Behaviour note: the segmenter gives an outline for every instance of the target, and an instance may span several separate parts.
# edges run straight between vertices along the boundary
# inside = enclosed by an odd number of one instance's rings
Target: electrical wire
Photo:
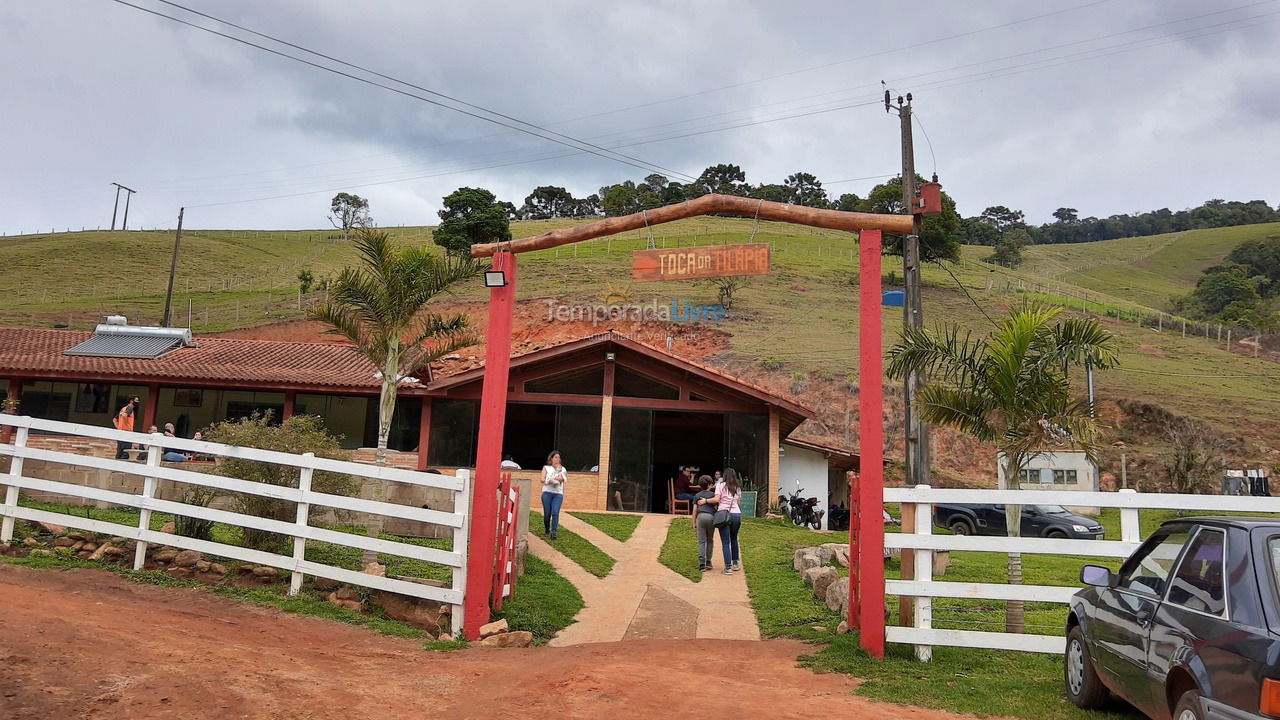
[[[328,72],[478,119],[594,155],[651,172],[660,170],[693,180],[694,176],[619,154],[609,155],[607,150],[562,134],[547,131],[563,139],[542,134],[528,128],[540,128],[536,125],[441,94],[404,81],[392,79],[396,83],[424,91],[505,119],[529,126],[524,127],[450,105],[443,102],[318,63],[225,33],[123,0],[110,1],[205,32]],[[321,53],[303,48],[306,52],[321,57],[330,58]],[[301,47],[273,38],[275,42],[293,47]],[[358,66],[335,59],[334,61],[353,68]],[[381,77],[389,77],[367,70],[362,70]],[[217,20],[230,26],[238,27],[224,21]],[[254,32],[257,36],[270,37]]]

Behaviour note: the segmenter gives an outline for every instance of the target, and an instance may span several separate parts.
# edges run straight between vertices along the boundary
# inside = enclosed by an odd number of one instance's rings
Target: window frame
[[[1172,582],[1167,582],[1161,601],[1182,610],[1218,619],[1230,620],[1230,595],[1226,581],[1226,568],[1229,556],[1228,550],[1229,534],[1225,528],[1211,527],[1196,525],[1193,532],[1179,556],[1170,574],[1170,578],[1176,577],[1187,557],[1190,548],[1200,536],[1202,532],[1216,532],[1222,535],[1222,571],[1223,611],[1220,615],[1195,609],[1169,599],[1169,594],[1172,587]]]
[[[1135,551],[1121,566],[1116,574],[1116,583],[1114,590],[1129,593],[1161,603],[1167,594],[1169,585],[1168,578],[1172,576],[1180,566],[1185,552],[1197,533],[1199,526],[1194,524],[1187,529],[1187,536],[1174,559],[1167,574],[1163,580],[1163,586],[1159,592],[1146,592],[1134,589],[1131,585],[1121,586],[1120,583],[1126,567],[1137,555],[1139,551],[1147,550],[1146,554],[1143,559],[1150,555],[1150,551],[1164,539],[1178,531],[1181,527],[1175,525],[1170,531],[1161,535],[1154,534]]]

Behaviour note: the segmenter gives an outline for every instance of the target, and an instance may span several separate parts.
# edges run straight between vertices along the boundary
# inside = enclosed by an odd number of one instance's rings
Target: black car
[[[1058,505],[1023,505],[1022,510],[1021,534],[1025,537],[1047,537],[1085,539],[1101,539],[1104,535],[1104,529],[1096,520],[1070,512]],[[937,504],[934,509],[934,523],[939,527],[945,528],[958,535],[1008,535],[1004,504]]]
[[[1068,697],[1080,708],[1099,708],[1112,692],[1145,714],[1156,719],[1260,718],[1280,716],[1280,597],[1277,593],[1277,575],[1280,570],[1280,519],[1206,517],[1167,521],[1124,562],[1117,574],[1099,566],[1084,566],[1080,580],[1088,586],[1072,597],[1066,628],[1065,683]]]

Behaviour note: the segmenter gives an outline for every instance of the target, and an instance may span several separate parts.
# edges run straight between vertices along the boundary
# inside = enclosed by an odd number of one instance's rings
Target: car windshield
[[[1042,514],[1069,514],[1065,508],[1059,505],[1037,505],[1037,507]]]

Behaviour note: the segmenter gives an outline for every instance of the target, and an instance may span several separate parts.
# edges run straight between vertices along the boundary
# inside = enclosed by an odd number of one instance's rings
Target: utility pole
[[[182,233],[183,219],[185,207],[180,209],[173,250],[171,260],[171,267],[166,296],[162,322],[161,325],[165,327],[170,326],[173,291]]]
[[[923,317],[920,282],[921,260],[919,240],[923,225],[923,215],[914,211],[917,203],[917,194],[912,131],[912,97],[909,92],[904,98],[898,95],[896,106],[891,102],[890,93],[886,88],[884,99],[886,111],[896,110],[900,120],[902,171],[902,195],[903,211],[913,213],[913,233],[903,238],[904,287],[905,291],[904,312],[904,328],[920,328],[923,324]],[[931,484],[928,428],[914,406],[916,394],[924,379],[919,373],[911,373],[904,379],[905,480],[908,487]]]
[[[113,181],[112,185],[116,186],[116,200],[113,209],[113,216],[111,228],[114,232],[115,228],[116,214],[118,210],[118,202],[120,191],[124,190],[128,193],[126,196],[126,206],[121,230],[127,229],[127,218],[130,198],[136,191]]]

